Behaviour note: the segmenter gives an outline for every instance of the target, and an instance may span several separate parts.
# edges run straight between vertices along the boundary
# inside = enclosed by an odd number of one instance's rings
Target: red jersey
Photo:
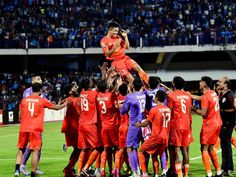
[[[220,115],[220,110],[218,97],[216,93],[212,90],[207,91],[202,97],[201,102],[201,108],[203,109],[207,109],[207,114],[204,118],[203,116],[203,126],[209,126],[218,125],[216,126],[222,125],[222,121]]]
[[[53,104],[46,99],[43,98],[39,96],[32,95],[27,97],[26,97],[21,101],[20,108],[21,119],[20,124],[20,131],[23,132],[32,132],[34,131],[43,132],[44,128],[44,108],[52,108]]]
[[[67,102],[68,101],[72,102],[72,104],[67,106],[66,113],[63,122],[61,130],[62,133],[65,133],[69,131],[78,131],[78,123],[79,119],[79,115],[78,111],[79,113],[80,111],[79,99],[80,98],[71,96],[67,98]]]
[[[103,37],[100,43],[101,46],[104,54],[106,55],[107,51],[112,49],[116,42],[120,39],[122,38],[118,35],[115,36],[109,37],[107,36]],[[124,47],[125,43],[124,39],[123,41],[122,39],[120,44],[116,49],[113,54],[109,57],[106,58],[109,60],[116,60],[123,59],[125,55],[126,48]]]
[[[98,109],[101,121],[102,121],[102,127],[109,127],[118,126],[119,124],[119,111],[115,106],[116,99],[116,95],[115,94],[111,92],[107,92],[103,93],[100,92],[97,97],[97,101]]]
[[[169,123],[171,119],[171,111],[167,106],[163,105],[158,105],[154,107],[150,110],[150,111],[147,118],[151,123],[152,121],[152,132],[151,137],[159,137],[166,141],[164,144],[167,144],[168,142],[170,123]]]
[[[129,115],[127,114],[123,114],[125,115],[120,114],[120,118],[121,118],[120,122],[120,126],[124,126],[122,125],[127,126],[129,125]],[[127,96],[124,96],[120,94],[117,96],[117,103],[119,104],[124,103],[124,101],[126,97]]]
[[[171,109],[171,117],[170,126],[176,129],[190,129],[190,116],[191,112],[192,100],[189,94],[188,95],[185,91],[179,90],[175,90],[177,91],[171,92],[169,93],[168,98],[168,107],[172,108]]]
[[[81,106],[81,114],[79,120],[79,124],[82,125],[90,125],[96,123],[97,123],[97,113],[96,102],[96,98],[98,94],[99,93],[95,90],[90,90],[86,91],[82,90],[79,101]]]

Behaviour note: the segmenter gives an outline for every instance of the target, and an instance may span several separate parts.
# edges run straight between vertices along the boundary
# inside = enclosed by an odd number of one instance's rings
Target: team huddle
[[[202,158],[207,177],[213,177],[210,162],[210,158],[214,166],[216,172],[215,177],[222,177],[224,171],[232,170],[228,166],[221,170],[214,147],[220,134],[222,123],[218,95],[211,89],[212,83],[212,79],[206,76],[201,78],[199,88],[203,94],[202,96],[191,95],[191,93],[184,91],[185,81],[182,77],[177,76],[173,78],[171,89],[162,84],[161,79],[157,77],[150,77],[143,71],[139,65],[125,54],[125,49],[129,49],[129,44],[126,31],[121,30],[122,37],[118,36],[119,26],[117,23],[113,22],[108,25],[108,34],[101,40],[101,46],[107,59],[112,61],[111,66],[108,70],[106,62],[100,67],[102,75],[102,79],[98,81],[91,78],[85,78],[79,86],[74,82],[64,88],[66,98],[61,104],[55,105],[40,96],[40,91],[42,87],[42,83],[36,82],[32,84],[32,93],[23,99],[20,106],[20,115],[21,121],[18,145],[19,150],[17,154],[14,177],[18,177],[21,171],[20,166],[26,148],[32,150],[32,158],[31,177],[36,176],[42,140],[44,107],[57,110],[67,107],[61,130],[65,135],[66,146],[74,149],[70,157],[69,163],[63,170],[65,177],[96,176],[104,177],[108,174],[117,177],[121,176],[121,168],[124,162],[127,167],[127,174],[132,173],[134,177],[142,176],[148,177],[148,161],[151,156],[152,160],[154,177],[158,177],[161,173],[161,177],[188,177],[189,173],[189,146],[193,140],[191,128],[192,121],[191,112],[193,111],[203,117],[203,123],[200,138]],[[192,105],[193,98],[201,102],[201,109],[198,109]],[[139,77],[134,77],[130,72],[131,69],[138,73]],[[159,172],[159,162],[158,157],[163,171]],[[95,170],[92,174],[91,167],[94,163]],[[78,162],[77,173],[74,165]],[[236,107],[233,107],[230,111],[234,112]],[[168,158],[170,166],[168,170]],[[108,161],[108,168],[105,167]]]

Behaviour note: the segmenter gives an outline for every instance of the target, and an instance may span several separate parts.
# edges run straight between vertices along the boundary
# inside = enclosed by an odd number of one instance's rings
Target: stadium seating
[[[128,31],[131,45],[134,47],[141,46],[194,45],[197,43],[201,45],[208,44],[218,45],[232,43],[236,43],[236,2],[232,0],[225,1],[217,0],[176,0],[172,1],[158,0],[133,0],[127,1],[107,0],[100,1],[96,0],[15,0],[2,0],[0,6],[0,48],[23,48],[27,47],[34,48],[67,48],[90,47],[99,47],[100,40],[106,32],[107,22],[112,19],[118,20],[122,27]],[[83,46],[83,40],[86,40],[86,46]]]

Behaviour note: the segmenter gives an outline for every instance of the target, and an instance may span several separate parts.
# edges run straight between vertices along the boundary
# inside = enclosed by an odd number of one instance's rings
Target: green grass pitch
[[[50,123],[45,123],[45,131],[43,135],[43,146],[40,167],[41,170],[46,172],[46,174],[41,176],[50,177],[63,177],[62,171],[68,161],[69,156],[71,152],[70,148],[66,153],[62,150],[62,146],[64,142],[64,134],[60,134],[61,122],[52,122]],[[17,150],[16,146],[18,137],[19,125],[12,125],[14,126],[1,127],[0,130],[0,177],[12,177],[13,175],[15,163],[15,157]],[[204,167],[201,159],[199,139],[199,135],[201,128],[202,120],[200,116],[193,115],[193,129],[194,143],[191,144],[190,149],[190,176],[195,177],[205,177],[205,172]],[[220,164],[221,162],[221,154],[219,151],[218,155]],[[30,159],[27,165],[28,170],[30,171]],[[235,148],[233,148],[233,154],[236,154]],[[151,164],[150,162],[149,168],[152,173]],[[233,156],[235,162],[236,156]]]

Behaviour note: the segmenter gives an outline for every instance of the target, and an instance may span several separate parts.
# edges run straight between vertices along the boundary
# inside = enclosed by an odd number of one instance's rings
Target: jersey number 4
[[[31,117],[33,116],[34,112],[35,103],[29,102],[28,105],[28,110],[30,111]]]

